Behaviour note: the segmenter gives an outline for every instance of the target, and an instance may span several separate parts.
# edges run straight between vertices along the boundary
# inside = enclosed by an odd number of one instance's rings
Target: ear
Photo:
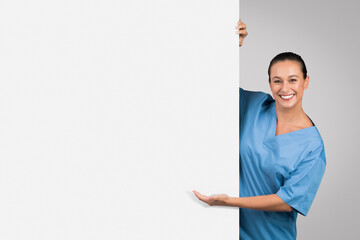
[[[308,75],[305,80],[304,87],[304,89],[307,89],[309,84],[310,79]]]

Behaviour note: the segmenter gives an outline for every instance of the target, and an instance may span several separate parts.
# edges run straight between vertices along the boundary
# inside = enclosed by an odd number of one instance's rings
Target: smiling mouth
[[[290,94],[292,95],[279,95],[281,99],[282,97],[282,99],[287,101],[291,99],[292,99],[295,94]]]

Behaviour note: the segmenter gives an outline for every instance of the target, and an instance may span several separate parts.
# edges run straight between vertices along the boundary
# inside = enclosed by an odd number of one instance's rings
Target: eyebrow
[[[275,76],[271,79],[279,78],[277,79],[282,79],[280,77],[276,76]],[[292,77],[299,77],[296,75],[290,75],[289,78]]]

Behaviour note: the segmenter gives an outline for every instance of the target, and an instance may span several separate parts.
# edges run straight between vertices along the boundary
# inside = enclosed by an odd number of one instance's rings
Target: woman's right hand
[[[239,34],[239,46],[240,48],[243,44],[243,42],[245,38],[248,34],[248,33],[246,29],[247,25],[242,22],[240,18],[239,17],[238,25],[235,27],[238,31],[235,33]]]

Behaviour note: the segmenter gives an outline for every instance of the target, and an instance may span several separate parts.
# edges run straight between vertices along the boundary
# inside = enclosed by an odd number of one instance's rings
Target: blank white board
[[[191,190],[195,189],[205,194],[225,193],[231,196],[238,196],[238,138],[238,97],[239,59],[238,40],[235,29],[238,18],[238,2],[157,0],[153,1],[87,1],[83,0],[47,1],[1,1],[0,14],[0,211],[0,239],[128,239],[238,239],[238,208],[208,207],[195,198]]]

